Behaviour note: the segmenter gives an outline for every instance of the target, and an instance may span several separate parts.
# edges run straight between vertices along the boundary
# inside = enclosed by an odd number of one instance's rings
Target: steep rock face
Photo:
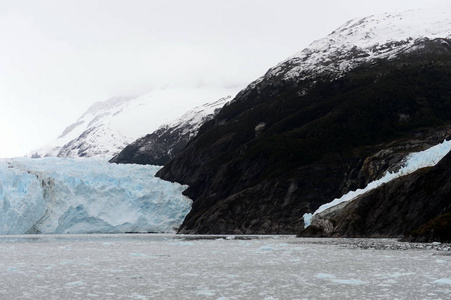
[[[398,143],[415,144],[419,147],[426,147],[422,141],[430,136],[433,128],[446,127],[451,119],[451,90],[449,83],[451,76],[451,41],[445,38],[411,38],[403,32],[406,42],[397,43],[395,38],[374,48],[374,44],[356,47],[360,50],[337,56],[335,47],[313,47],[303,51],[305,56],[299,55],[282,63],[244,90],[211,121],[206,123],[186,149],[156,174],[162,178],[190,185],[185,194],[194,200],[192,210],[183,223],[180,233],[295,233],[303,228],[302,214],[316,210],[321,205],[353,189],[361,187],[380,176],[409,152],[408,145],[402,155],[386,152]],[[348,23],[346,31],[358,31],[371,21]],[[352,43],[326,43],[347,50]],[[371,51],[379,55],[361,56],[362,51]],[[447,28],[441,37],[450,36]],[[333,33],[327,40],[332,40],[338,33]],[[385,55],[387,48],[392,55]]]
[[[451,154],[447,154],[436,166],[419,170],[412,174],[399,178],[363,195],[348,203],[343,203],[340,208],[332,211],[325,211],[313,220],[313,224],[301,232],[300,236],[363,237],[398,237],[405,236],[413,241],[432,241],[436,240],[451,241],[449,229],[450,224],[449,215],[451,211]]]
[[[131,163],[140,164],[163,165],[170,161],[173,157],[180,153],[188,143],[197,133],[201,125],[207,121],[211,120],[214,116],[227,102],[231,100],[232,96],[227,96],[216,101],[199,106],[188,112],[178,119],[168,124],[163,125],[154,132],[143,137],[128,145],[118,154],[109,161],[115,163]]]

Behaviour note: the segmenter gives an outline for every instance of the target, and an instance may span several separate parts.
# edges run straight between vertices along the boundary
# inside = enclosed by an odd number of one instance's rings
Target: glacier
[[[22,158],[0,159],[0,235],[35,233],[114,233],[137,232],[173,232],[181,223],[190,210],[192,201],[181,194],[186,186],[161,180],[153,176],[161,167],[146,165],[123,165],[111,164],[102,160],[93,158],[77,159],[46,157],[38,159]]]
[[[410,153],[404,160],[403,166],[396,172],[387,172],[383,177],[371,182],[364,188],[351,191],[339,198],[337,198],[330,202],[322,205],[312,214],[310,213],[303,214],[304,224],[305,228],[309,226],[314,218],[325,211],[330,212],[340,208],[339,204],[355,200],[357,197],[397,178],[408,175],[422,168],[435,166],[441,159],[451,151],[451,141],[445,140],[443,142],[423,151]]]

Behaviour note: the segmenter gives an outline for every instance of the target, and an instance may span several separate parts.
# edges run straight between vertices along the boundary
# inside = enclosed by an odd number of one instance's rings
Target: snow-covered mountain
[[[417,43],[429,39],[439,39],[451,38],[451,10],[437,8],[412,10],[396,13],[388,13],[350,20],[322,39],[315,41],[307,48],[288,58],[269,70],[265,75],[254,82],[252,87],[265,79],[276,78],[299,81],[304,80],[313,80],[318,77],[326,75],[332,79],[336,78],[355,68],[364,64],[371,64],[380,59],[393,59],[399,54],[405,54],[425,46]]]
[[[160,127],[162,129],[181,130],[182,135],[188,134],[190,138],[196,135],[202,125],[207,121],[213,118],[215,114],[231,100],[235,95],[229,95],[229,96],[221,98],[218,100],[210,103],[206,103],[200,106],[198,106],[182,115],[181,117],[171,122]]]
[[[142,164],[163,165],[175,156],[181,152],[186,145],[198,132],[201,125],[212,119],[217,112],[227,103],[232,99],[232,96],[227,96],[216,101],[199,106],[188,112],[179,118],[167,124],[163,125],[154,132],[143,137],[130,144],[126,147],[109,162],[116,163],[135,163]]]
[[[98,159],[70,159],[49,157],[38,159],[21,158],[0,160],[0,234],[51,233],[113,233],[136,232],[170,232],[177,228],[191,208],[191,200],[183,196],[182,192],[186,187],[157,179],[153,175],[160,168],[152,166],[110,164]]]
[[[32,152],[30,156],[34,158],[50,156],[66,157],[70,158],[79,157],[93,157],[109,159],[120,152],[126,145],[145,135],[154,131],[160,126],[173,120],[194,107],[237,92],[238,88],[204,88],[167,88],[157,89],[138,97],[119,97],[96,103],[87,110],[77,121],[66,128],[56,141]]]

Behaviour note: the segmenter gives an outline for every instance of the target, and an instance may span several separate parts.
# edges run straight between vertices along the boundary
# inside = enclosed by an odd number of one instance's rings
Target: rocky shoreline
[[[451,243],[442,243],[438,242],[426,243],[403,242],[397,239],[393,239],[355,238],[299,238],[299,240],[292,243],[301,244],[314,244],[335,245],[341,248],[373,250],[435,250],[443,253],[441,255],[451,255]]]

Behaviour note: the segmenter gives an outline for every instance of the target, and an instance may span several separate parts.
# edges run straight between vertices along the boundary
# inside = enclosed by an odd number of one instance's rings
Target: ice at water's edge
[[[179,226],[191,208],[191,200],[182,195],[185,186],[160,180],[153,176],[160,167],[136,165],[118,165],[95,159],[76,159],[46,158],[38,159],[18,158],[7,160],[0,160],[0,234],[49,233],[110,233],[133,232],[171,232]]]

